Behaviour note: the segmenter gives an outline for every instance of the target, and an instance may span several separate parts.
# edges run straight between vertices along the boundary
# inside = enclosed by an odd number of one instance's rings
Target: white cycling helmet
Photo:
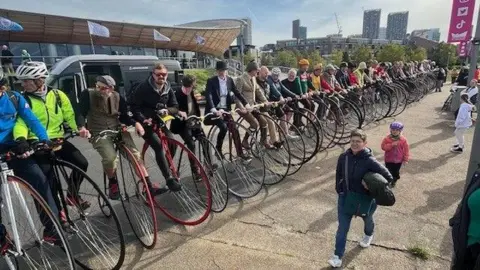
[[[43,79],[47,78],[49,74],[46,66],[45,63],[41,62],[30,61],[19,66],[16,71],[16,77],[21,80],[25,80],[34,79],[32,80],[43,78]]]
[[[279,76],[281,73],[281,72],[280,68],[276,67],[275,67],[271,70],[271,74],[274,75],[275,75]]]

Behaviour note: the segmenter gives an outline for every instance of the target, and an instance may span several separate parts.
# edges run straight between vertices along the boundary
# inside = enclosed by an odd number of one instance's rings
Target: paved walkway
[[[336,228],[336,194],[334,189],[335,165],[341,148],[318,154],[315,161],[305,167],[297,174],[278,185],[266,189],[254,198],[241,202],[232,202],[225,212],[214,215],[205,223],[196,227],[186,227],[172,224],[159,213],[160,224],[159,241],[154,250],[148,251],[130,243],[124,269],[329,269],[326,260],[332,255]],[[348,240],[345,269],[448,269],[451,251],[451,240],[448,224],[462,193],[470,150],[460,155],[450,154],[449,149],[453,141],[452,117],[440,114],[439,109],[448,94],[446,86],[443,92],[430,95],[397,118],[406,125],[405,134],[410,141],[412,160],[402,171],[403,175],[396,188],[397,203],[392,207],[380,207],[374,216],[377,224],[375,237],[372,247],[366,250],[359,249],[357,242],[363,235],[363,222],[359,219],[353,220]],[[388,133],[389,118],[368,129],[369,145],[381,159],[380,141]],[[414,257],[406,250],[415,246],[428,250],[431,256],[426,262]],[[473,130],[466,133],[467,149],[470,149]]]

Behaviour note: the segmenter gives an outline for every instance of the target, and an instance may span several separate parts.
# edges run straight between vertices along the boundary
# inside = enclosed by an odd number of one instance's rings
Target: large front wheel
[[[151,196],[148,183],[146,181],[142,166],[128,148],[122,145],[120,148],[120,170],[117,174],[118,180],[122,185],[120,188],[122,204],[128,221],[136,237],[145,248],[151,249],[155,246],[157,239],[157,223],[153,199]]]
[[[212,195],[208,178],[203,167],[194,154],[182,143],[174,139],[165,137],[170,153],[155,153],[146,142],[142,150],[142,158],[149,174],[153,176],[161,176],[162,174],[156,161],[156,155],[164,154],[172,174],[181,185],[181,191],[168,191],[155,197],[155,205],[169,218],[178,223],[185,225],[196,225],[202,223],[208,216],[211,210],[212,204]]]

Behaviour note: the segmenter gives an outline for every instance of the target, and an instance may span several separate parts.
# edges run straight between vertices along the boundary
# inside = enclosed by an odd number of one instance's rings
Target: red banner
[[[471,36],[471,27],[474,13],[475,5],[475,0],[453,0],[450,24],[448,37],[447,42],[453,43],[456,42],[461,42],[470,40]]]

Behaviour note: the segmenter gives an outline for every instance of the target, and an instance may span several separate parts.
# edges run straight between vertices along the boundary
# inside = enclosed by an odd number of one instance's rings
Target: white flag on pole
[[[110,37],[110,33],[108,28],[97,23],[87,21],[90,35],[94,35],[104,37]]]
[[[197,34],[195,34],[195,39],[197,44],[200,45],[204,45],[206,41],[205,38],[204,38],[201,36]]]
[[[156,41],[164,41],[168,42],[172,40],[171,39],[162,34],[158,31],[155,29],[153,29],[153,34],[155,42]]]

